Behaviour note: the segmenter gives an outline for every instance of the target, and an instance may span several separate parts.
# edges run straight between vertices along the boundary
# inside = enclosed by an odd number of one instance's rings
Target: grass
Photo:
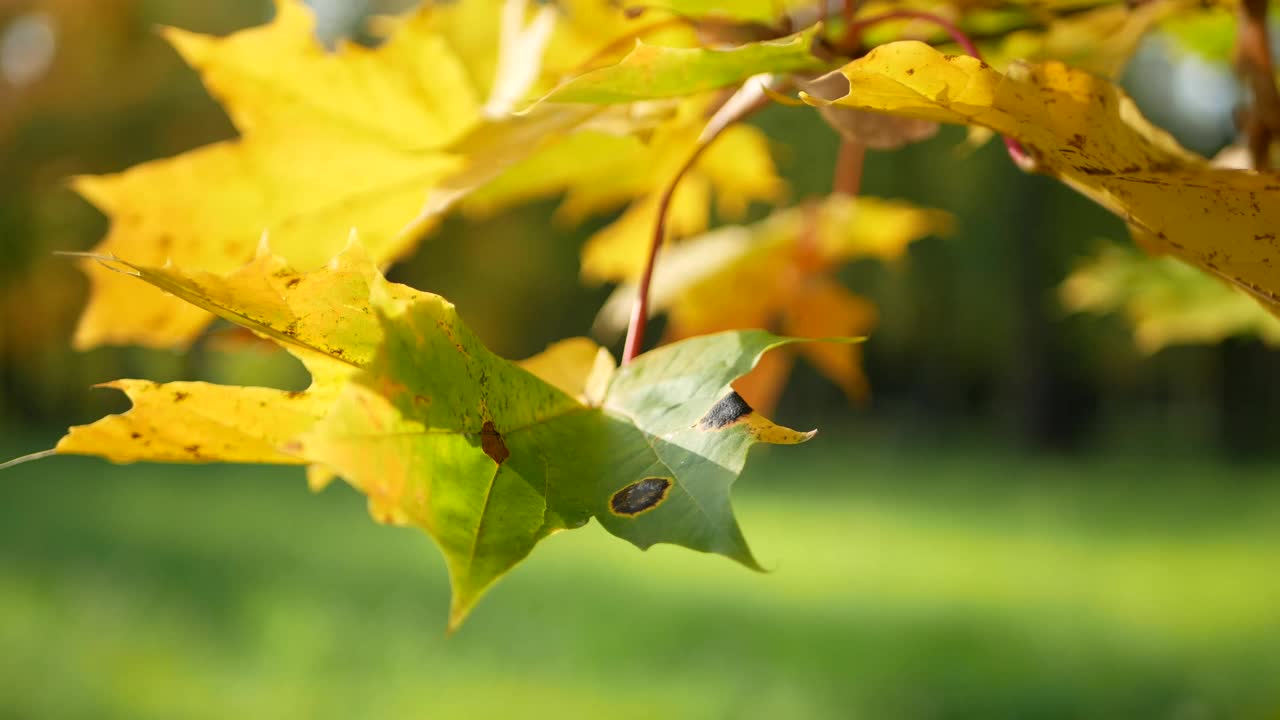
[[[754,574],[722,559],[661,546],[643,554],[592,526],[552,537],[490,595],[456,636],[443,635],[447,595],[443,568],[425,535],[371,524],[357,495],[341,487],[311,497],[296,471],[234,467],[110,466],[91,460],[57,457],[0,475],[0,718],[430,717],[789,718],[1276,718],[1280,711],[1280,490],[1268,485],[1269,467],[1229,467],[1178,457],[1035,458],[952,449],[894,449],[835,433],[805,448],[766,449],[738,487],[741,521],[771,575]]]

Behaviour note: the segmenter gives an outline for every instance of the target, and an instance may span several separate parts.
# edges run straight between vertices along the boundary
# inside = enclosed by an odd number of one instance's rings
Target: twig
[[[924,11],[908,9],[898,9],[876,15],[851,23],[846,38],[846,42],[856,40],[862,31],[870,27],[883,22],[899,19],[911,19],[924,21],[936,25],[946,33],[971,56],[981,59],[981,54],[976,45],[960,27],[951,21],[937,14]]]
[[[843,7],[843,19],[847,26],[853,25],[855,16],[858,6],[858,0],[844,0]]]
[[[833,192],[849,196],[857,196],[860,192],[866,149],[866,144],[846,139],[840,144],[833,181]]]
[[[1267,170],[1270,166],[1270,147],[1272,140],[1280,136],[1280,95],[1275,82],[1267,24],[1268,0],[1242,0],[1239,6],[1239,18],[1237,28],[1236,61],[1250,87],[1253,103],[1244,117],[1243,126],[1255,170]]]

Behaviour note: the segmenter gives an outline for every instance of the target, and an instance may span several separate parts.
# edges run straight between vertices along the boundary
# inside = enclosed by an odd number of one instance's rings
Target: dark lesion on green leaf
[[[615,493],[610,500],[610,509],[613,514],[629,517],[633,517],[656,508],[666,499],[673,484],[673,480],[669,478],[657,477],[649,477],[626,486]]]
[[[721,430],[742,421],[754,411],[751,407],[735,390],[731,392],[715,404],[695,425],[696,429],[704,431],[712,431]]]
[[[501,435],[492,421],[485,421],[482,426],[480,437],[482,450],[500,466],[510,455]]]

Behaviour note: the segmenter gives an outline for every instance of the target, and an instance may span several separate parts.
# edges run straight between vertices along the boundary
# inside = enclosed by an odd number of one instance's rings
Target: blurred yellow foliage
[[[1123,311],[1133,326],[1135,341],[1143,352],[1154,353],[1170,345],[1219,342],[1234,335],[1255,335],[1270,345],[1280,345],[1280,320],[1246,293],[1218,278],[1169,257],[1151,257],[1117,246],[1109,246],[1070,275],[1060,288],[1060,295],[1065,306],[1071,311],[1102,313]]]
[[[868,334],[876,324],[877,314],[874,304],[846,289],[832,274],[841,265],[864,257],[892,263],[903,256],[909,243],[927,236],[948,234],[953,220],[946,212],[919,208],[903,201],[833,195],[820,203],[782,210],[754,225],[721,228],[672,248],[659,258],[651,294],[652,308],[669,314],[668,336],[671,340],[738,328],[762,328],[801,338],[859,337]],[[861,369],[859,345],[816,343],[772,351],[753,372],[734,385],[756,407],[771,410],[779,396],[796,353],[800,353],[853,399],[864,398],[869,389]],[[597,323],[597,332],[615,331],[623,325],[636,288],[629,283],[620,287],[603,309]]]

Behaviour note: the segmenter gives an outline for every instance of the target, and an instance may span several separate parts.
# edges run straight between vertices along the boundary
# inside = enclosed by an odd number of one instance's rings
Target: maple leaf
[[[347,43],[331,54],[315,41],[313,16],[298,0],[278,0],[274,21],[221,39],[169,28],[165,34],[225,108],[242,137],[200,148],[176,157],[145,163],[117,175],[76,178],[75,189],[112,217],[110,233],[93,251],[155,266],[171,259],[183,266],[224,274],[253,258],[253,238],[269,231],[273,248],[299,268],[317,267],[343,247],[336,239],[349,227],[360,227],[364,245],[377,263],[385,264],[407,254],[458,198],[593,114],[581,108],[558,108],[518,118],[502,114],[511,93],[524,92],[538,65],[527,60],[546,36],[536,28],[511,28],[502,46],[516,59],[493,65],[498,70],[520,69],[513,90],[506,74],[478,86],[459,52],[470,61],[483,52],[471,45],[457,51],[441,28],[451,27],[441,16],[474,12],[474,6],[496,7],[496,3],[471,0],[444,7],[426,7],[398,22],[387,42],[372,50]],[[74,339],[78,347],[125,342],[157,346],[185,346],[211,319],[202,309],[165,298],[145,285],[131,282],[92,263],[84,264],[93,290]],[[535,14],[535,23],[556,19],[548,11]],[[482,87],[497,95],[483,98]]]
[[[863,257],[890,262],[902,257],[909,243],[930,235],[946,235],[953,223],[948,213],[917,208],[905,202],[833,195],[820,203],[782,210],[754,225],[721,228],[673,247],[659,257],[651,290],[651,310],[668,312],[668,340],[674,340],[736,328],[771,328],[787,336],[813,338],[865,336],[875,327],[877,316],[873,303],[847,290],[832,275],[843,264]],[[795,352],[802,355],[854,399],[865,397],[867,385],[860,366],[858,346],[820,343],[775,351],[735,387],[757,407],[772,408],[784,384]],[[636,287],[624,283],[611,297],[597,318],[596,333],[611,334],[625,325]]]
[[[1058,290],[1065,307],[1074,312],[1091,312],[1100,314],[1123,311],[1132,325],[1136,344],[1144,353],[1154,353],[1168,346],[1182,344],[1215,343],[1236,335],[1255,335],[1270,345],[1280,345],[1280,320],[1246,293],[1218,278],[1169,257],[1151,257],[1113,244],[1072,272]]]
[[[769,349],[796,341],[756,330],[699,337],[645,354],[619,369],[606,352],[587,339],[564,340],[524,363],[512,363],[489,352],[442,297],[386,282],[361,247],[352,244],[323,269],[301,273],[263,249],[255,261],[228,275],[149,267],[105,256],[100,261],[272,340],[297,356],[314,376],[311,388],[298,392],[204,384],[118,381],[135,403],[129,412],[70,430],[55,451],[127,461],[224,461],[310,464],[313,488],[337,474],[368,496],[371,515],[381,522],[418,526],[432,536],[445,554],[454,592],[449,626],[456,627],[493,582],[526,556],[545,535],[597,518],[608,531],[643,548],[662,541],[726,556],[758,568],[733,515],[728,494],[752,443],[799,443],[812,436],[775,425],[754,412],[729,386]]]
[[[759,354],[783,340],[762,331],[701,337],[654,351],[613,372],[599,407],[583,404],[553,386],[488,352],[457,318],[452,306],[437,297],[383,304],[388,339],[378,360],[357,382],[349,385],[325,419],[300,438],[296,452],[330,467],[370,497],[371,512],[382,521],[420,526],[433,535],[445,554],[454,592],[450,625],[458,625],[487,588],[551,532],[579,526],[594,516],[611,532],[643,548],[662,541],[722,554],[757,568],[729,507],[729,489],[754,441],[798,443],[810,436],[781,428],[759,417],[729,389],[729,382],[749,368]]]
[[[1127,221],[1138,243],[1148,250],[1170,254],[1233,282],[1272,308],[1280,306],[1280,181],[1274,175],[1214,167],[1144,119],[1130,98],[1107,80],[1054,62],[1012,66],[1004,74],[971,57],[945,55],[920,42],[899,42],[882,46],[840,70],[850,82],[850,93],[831,102],[805,95],[806,102],[834,104],[948,123],[980,125],[1018,140],[1030,155],[1037,170],[1054,176]]]

